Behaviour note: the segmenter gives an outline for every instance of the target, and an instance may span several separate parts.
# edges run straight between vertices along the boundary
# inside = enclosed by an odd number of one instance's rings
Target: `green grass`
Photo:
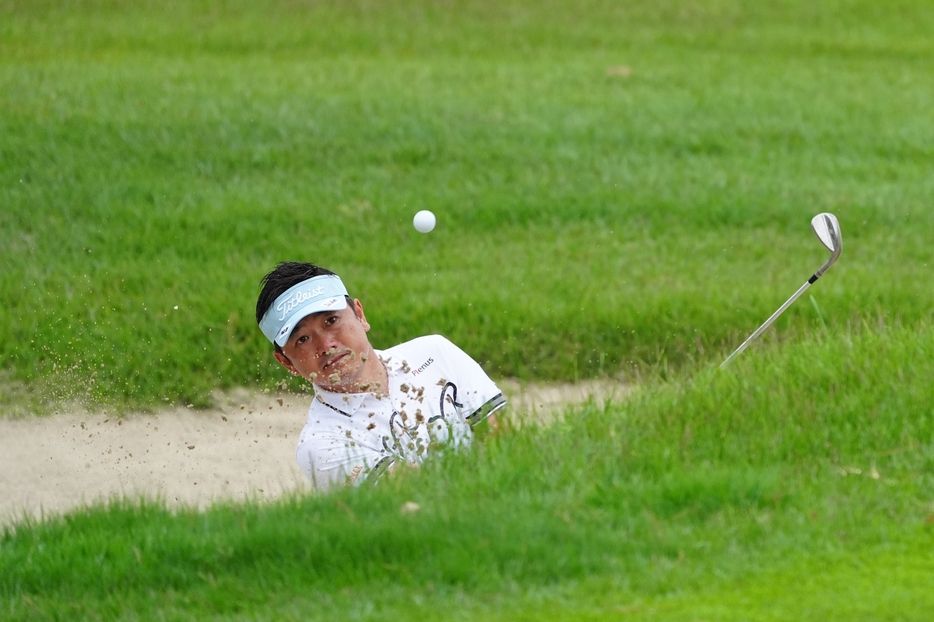
[[[638,380],[638,391],[621,403],[584,405],[550,427],[521,426],[463,455],[450,455],[367,488],[327,495],[213,507],[202,513],[123,501],[10,526],[0,538],[0,619],[803,620],[926,620],[932,608],[934,530],[934,322],[930,276],[934,189],[934,13],[925,1],[635,2],[214,2],[0,1],[0,413],[51,411],[65,403],[154,408],[166,402],[208,405],[213,388],[297,386],[276,365],[252,318],[259,279],[279,260],[313,260],[338,271],[366,307],[377,348],[432,331],[443,333],[478,358],[493,375],[543,380],[609,376]],[[797,288],[827,257],[806,224],[819,211],[833,211],[841,220],[845,247],[840,262],[751,349],[721,373],[714,366]],[[439,227],[427,237],[414,232],[410,217],[421,208],[437,213]],[[422,506],[413,516],[398,511],[409,500]],[[606,69],[631,66],[628,78]]]
[[[122,615],[129,618],[324,619],[564,619],[578,615],[607,620],[625,611],[637,618],[792,620],[819,614],[828,619],[923,619],[932,604],[934,526],[934,391],[929,380],[934,370],[934,331],[927,327],[834,330],[740,360],[730,371],[707,370],[667,381],[649,379],[631,398],[616,404],[591,403],[569,412],[563,423],[508,432],[469,453],[453,455],[383,481],[381,485],[326,495],[172,512],[153,504],[118,503],[15,526],[0,541],[0,596],[11,619]],[[408,500],[422,506],[414,515],[399,514]]]
[[[767,317],[826,257],[806,225],[817,211],[834,211],[842,222],[846,248],[837,268],[813,291],[825,316],[838,323],[870,313],[912,321],[931,317],[930,267],[934,159],[932,14],[923,2],[880,6],[862,2],[704,3],[452,3],[164,3],[7,1],[0,8],[0,363],[5,371],[0,403],[41,409],[73,399],[135,407],[167,402],[206,405],[213,387],[271,386],[283,379],[251,317],[259,280],[280,259],[313,260],[339,271],[370,312],[378,348],[427,332],[443,332],[500,376],[569,380],[720,357]],[[802,330],[819,322],[811,306],[797,305],[778,322],[775,332]],[[410,218],[419,209],[433,209],[440,224],[428,237],[415,233]],[[606,75],[617,64],[633,67],[629,78]]]

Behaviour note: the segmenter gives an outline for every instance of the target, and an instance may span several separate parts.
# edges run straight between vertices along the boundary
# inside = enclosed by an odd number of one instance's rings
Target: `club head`
[[[831,253],[831,257],[816,274],[819,278],[838,258],[842,250],[842,236],[838,220],[833,214],[827,213],[821,213],[812,218],[811,225],[813,230],[822,243]]]

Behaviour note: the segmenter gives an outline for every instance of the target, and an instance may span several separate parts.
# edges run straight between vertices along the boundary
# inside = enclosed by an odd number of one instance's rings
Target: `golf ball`
[[[416,213],[413,220],[413,224],[416,230],[422,233],[428,233],[435,227],[436,221],[435,215],[431,211],[423,210]]]

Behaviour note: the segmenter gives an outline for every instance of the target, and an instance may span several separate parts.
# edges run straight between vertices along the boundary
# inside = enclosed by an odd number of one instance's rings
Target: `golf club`
[[[740,353],[757,337],[763,332],[802,294],[836,262],[842,250],[842,236],[838,220],[832,213],[820,213],[813,218],[811,222],[812,229],[823,244],[831,253],[830,257],[798,290],[753,333],[720,365],[721,369],[729,363],[734,357]]]

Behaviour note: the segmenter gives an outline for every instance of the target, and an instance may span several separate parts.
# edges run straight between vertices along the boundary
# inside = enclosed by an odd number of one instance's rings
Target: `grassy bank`
[[[703,3],[454,3],[168,3],[11,1],[0,5],[0,403],[35,409],[70,400],[151,406],[166,402],[205,405],[215,387],[271,386],[283,379],[251,317],[259,278],[279,260],[307,258],[338,270],[367,307],[377,348],[432,331],[448,335],[498,376],[563,380],[708,361],[722,356],[771,313],[825,258],[806,225],[817,211],[836,212],[844,228],[845,252],[837,267],[813,292],[819,312],[804,300],[775,325],[776,336],[798,334],[824,321],[841,325],[868,314],[911,322],[929,318],[934,146],[931,13],[923,1],[880,7],[867,2]],[[427,237],[414,232],[410,217],[420,208],[436,212],[440,226]]]
[[[398,474],[375,488],[190,511],[125,501],[6,528],[0,540],[0,619],[414,619],[923,620],[930,616],[934,570],[934,339],[930,277],[934,189],[934,13],[925,2],[580,2],[167,2],[8,0],[0,4],[0,414],[51,409],[70,401],[131,407],[207,403],[214,388],[276,386],[283,378],[252,319],[258,281],[278,260],[313,260],[338,271],[365,306],[377,348],[425,333],[443,332],[499,376],[568,380],[601,375],[637,378],[639,388],[623,402],[580,406],[552,426],[510,429],[483,446]],[[834,211],[843,226],[844,252],[838,264],[751,349],[721,373],[714,367],[827,258],[806,224],[818,211]],[[414,232],[410,217],[421,208],[436,212],[439,227],[428,236]]]
[[[507,432],[471,453],[451,456],[384,481],[380,486],[321,496],[172,513],[156,505],[115,504],[19,527],[4,534],[0,551],[0,594],[11,619],[125,615],[131,619],[190,617],[241,619],[554,619],[616,619],[623,611],[635,619],[676,619],[757,620],[795,620],[819,614],[827,619],[922,619],[932,605],[934,486],[934,392],[929,381],[934,369],[934,331],[925,327],[857,327],[819,332],[816,336],[740,359],[727,371],[708,370],[666,381],[654,379],[623,403],[588,405],[569,412],[562,424]],[[417,503],[420,509],[406,514],[406,503]]]

